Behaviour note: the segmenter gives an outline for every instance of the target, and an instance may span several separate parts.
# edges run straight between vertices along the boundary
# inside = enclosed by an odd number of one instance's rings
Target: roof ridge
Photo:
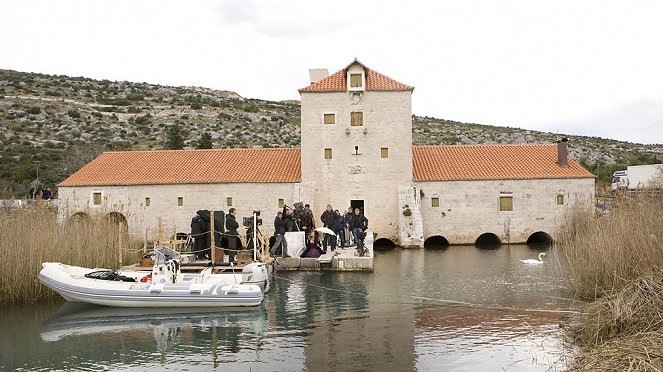
[[[114,154],[116,153],[120,154],[133,153],[137,153],[141,152],[144,153],[167,152],[194,152],[217,151],[244,150],[261,150],[259,151],[268,150],[289,150],[294,149],[299,150],[299,147],[289,147],[267,148],[243,148],[228,148],[200,149],[160,149],[138,150],[114,151],[105,151],[102,153],[110,153]]]

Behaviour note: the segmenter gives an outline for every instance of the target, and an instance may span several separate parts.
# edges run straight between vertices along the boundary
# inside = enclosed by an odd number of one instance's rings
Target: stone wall
[[[197,210],[203,209],[228,211],[231,207],[237,208],[237,220],[241,224],[241,218],[251,216],[254,209],[260,210],[263,221],[262,232],[271,234],[273,230],[273,223],[278,207],[279,199],[283,199],[286,204],[291,205],[301,197],[297,194],[300,189],[293,183],[231,183],[227,184],[200,184],[80,187],[59,187],[60,208],[58,213],[60,220],[64,221],[76,213],[82,212],[91,216],[106,215],[111,212],[121,213],[127,220],[129,231],[133,236],[143,239],[147,231],[147,239],[156,239],[158,220],[161,216],[164,236],[172,234],[174,228],[178,232],[190,232],[190,223]],[[93,205],[93,193],[102,193],[101,205]],[[232,206],[227,205],[227,197],[232,197]],[[183,205],[178,207],[178,197],[182,197]],[[150,199],[150,205],[146,206],[146,198]]]
[[[422,182],[416,184],[424,195],[421,200],[425,239],[434,236],[443,236],[452,244],[473,244],[482,233],[491,233],[497,235],[503,243],[525,243],[530,235],[539,231],[547,233],[554,238],[558,228],[564,221],[566,213],[575,206],[592,207],[594,202],[594,178],[582,179],[550,179]],[[511,193],[513,197],[513,211],[500,211],[500,193]],[[439,207],[432,207],[432,200],[435,196],[439,198]],[[564,201],[562,205],[557,204],[557,195],[563,195]]]

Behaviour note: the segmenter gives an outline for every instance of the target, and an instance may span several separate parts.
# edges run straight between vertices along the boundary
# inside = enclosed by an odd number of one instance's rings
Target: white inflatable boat
[[[213,274],[210,267],[199,273],[180,273],[179,254],[173,251],[167,253],[157,250],[157,257],[151,272],[123,271],[84,268],[55,262],[45,262],[39,274],[40,281],[70,301],[117,307],[223,307],[256,306],[263,301],[263,290],[270,288],[266,269],[263,263],[252,263],[243,268],[241,274]]]

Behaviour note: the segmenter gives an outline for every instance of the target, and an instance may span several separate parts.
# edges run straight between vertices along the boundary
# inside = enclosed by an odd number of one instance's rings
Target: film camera
[[[252,228],[253,226],[253,216],[249,217],[243,217],[243,225],[248,228]],[[258,217],[260,216],[260,210],[254,210],[252,214],[256,216],[256,225],[261,227],[262,223],[262,218]]]

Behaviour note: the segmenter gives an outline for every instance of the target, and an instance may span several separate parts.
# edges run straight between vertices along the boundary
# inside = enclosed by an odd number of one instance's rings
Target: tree
[[[178,124],[173,124],[168,128],[167,133],[167,139],[166,148],[174,150],[183,149],[184,145],[184,140],[181,133],[180,128]]]
[[[212,149],[213,147],[213,143],[211,134],[209,132],[206,132],[202,133],[198,142],[196,146],[197,149]]]

